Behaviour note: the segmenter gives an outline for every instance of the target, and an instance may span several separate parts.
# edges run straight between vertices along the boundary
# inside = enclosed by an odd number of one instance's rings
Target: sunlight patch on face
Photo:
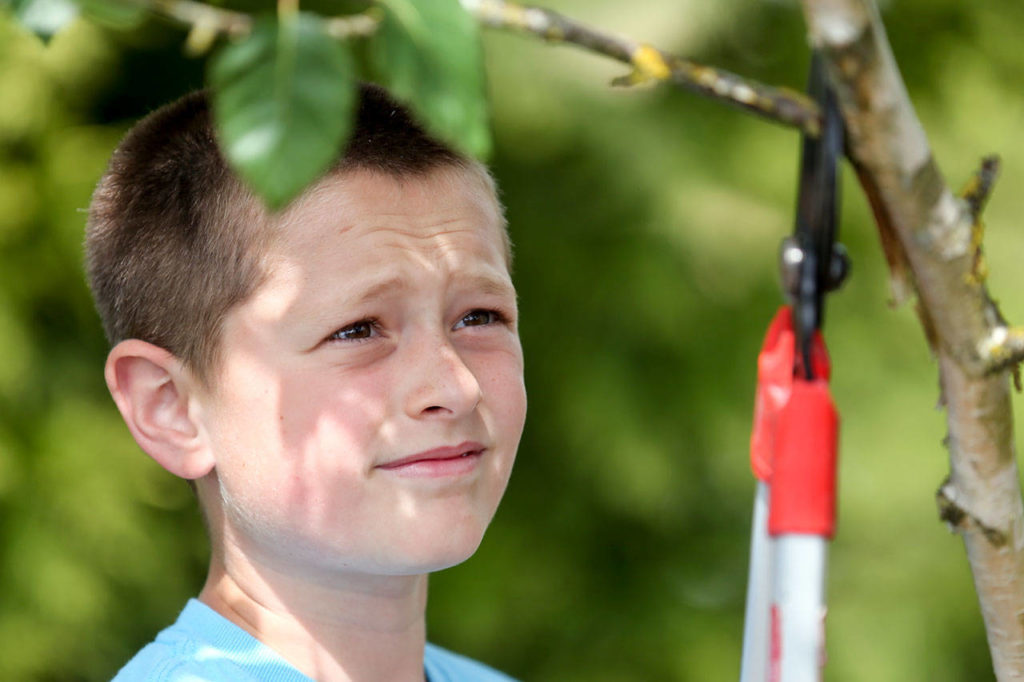
[[[329,179],[281,218],[279,233],[264,256],[268,275],[262,286],[227,319],[225,364],[230,408],[210,425],[222,456],[217,463],[228,533],[243,551],[281,572],[346,572],[403,575],[446,567],[464,560],[476,549],[506,486],[525,414],[521,350],[515,330],[515,295],[505,258],[500,209],[480,178],[451,170],[403,179],[362,172]],[[481,459],[465,460],[473,466],[423,476],[422,467],[398,472],[381,465],[463,443],[480,443]]]
[[[493,181],[484,166],[437,168],[422,176],[396,176],[376,171],[356,170],[324,178],[292,204],[277,220],[275,231],[280,239],[292,237],[304,223],[333,221],[341,233],[353,226],[344,217],[371,203],[377,206],[398,205],[411,198],[427,210],[450,209],[456,204],[467,200],[482,218],[482,223],[492,228],[504,263],[508,268],[511,263],[511,249],[505,223],[504,212],[499,202]],[[388,213],[378,212],[380,216],[386,218]]]
[[[285,260],[281,260],[272,264],[268,282],[256,292],[250,310],[254,321],[262,325],[273,325],[281,320],[299,297],[302,289],[302,281],[301,272],[297,264]]]

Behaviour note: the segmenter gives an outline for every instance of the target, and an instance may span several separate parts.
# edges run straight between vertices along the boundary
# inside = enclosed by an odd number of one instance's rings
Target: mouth
[[[486,449],[482,444],[468,441],[455,446],[445,446],[432,449],[381,464],[376,468],[409,476],[439,477],[461,475],[474,470]]]

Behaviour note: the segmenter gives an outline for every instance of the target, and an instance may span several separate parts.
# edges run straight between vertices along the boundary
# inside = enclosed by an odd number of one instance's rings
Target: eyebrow
[[[478,293],[491,296],[511,297],[513,306],[518,308],[518,294],[510,280],[484,273],[476,273],[458,277],[453,283],[453,288],[458,292]],[[350,299],[346,299],[343,304],[345,308],[360,308],[373,304],[375,300],[383,296],[401,294],[414,288],[409,280],[396,273],[378,281],[370,280],[365,288]],[[332,314],[323,314],[322,309],[332,309],[337,307],[321,300],[321,304],[310,306],[301,306],[290,311],[294,318],[286,317],[287,327],[291,327],[295,319],[319,319],[319,324],[323,324],[336,322]],[[310,350],[318,346],[319,342],[308,349]]]
[[[458,289],[468,289],[499,296],[511,294],[515,296],[515,287],[510,283],[486,274],[472,274],[456,280],[455,285]],[[393,276],[391,278],[375,283],[352,299],[351,303],[357,305],[369,302],[385,294],[408,292],[412,287],[409,281],[398,276]]]
[[[387,293],[401,293],[410,289],[410,285],[407,280],[399,276],[394,276],[375,283],[371,285],[350,301],[351,305],[359,306],[372,301]]]
[[[509,281],[496,278],[487,275],[480,274],[473,275],[461,280],[457,280],[457,285],[473,290],[478,290],[485,294],[496,295],[511,295],[515,296],[515,288]]]
[[[484,274],[475,274],[455,279],[455,287],[459,289],[477,291],[489,295],[507,295],[516,296],[515,288],[510,282]],[[374,283],[360,293],[350,301],[350,305],[359,306],[370,302],[386,294],[402,293],[411,289],[411,284],[404,278],[400,276],[393,276]]]

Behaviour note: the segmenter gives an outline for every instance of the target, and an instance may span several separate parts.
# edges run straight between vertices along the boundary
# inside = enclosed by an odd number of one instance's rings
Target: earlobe
[[[105,377],[110,392],[130,431],[140,447],[165,469],[181,478],[196,479],[210,473],[214,464],[212,453],[203,438],[202,430],[189,409],[193,391],[179,360],[165,349],[137,339],[130,339],[118,343],[109,353],[105,368]]]

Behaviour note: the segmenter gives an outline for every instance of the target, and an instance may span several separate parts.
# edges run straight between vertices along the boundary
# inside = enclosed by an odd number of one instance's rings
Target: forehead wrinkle
[[[304,223],[331,224],[336,234],[343,234],[357,227],[364,208],[372,204],[376,213],[376,227],[408,232],[413,237],[430,236],[413,232],[425,228],[429,234],[437,231],[428,228],[452,224],[461,219],[459,205],[466,202],[475,209],[471,225],[466,228],[496,239],[499,252],[507,267],[511,261],[503,212],[486,173],[460,167],[440,167],[424,175],[402,176],[357,169],[327,176],[306,192],[274,220],[275,237],[289,236],[293,240]],[[424,203],[435,211],[434,220],[418,211],[404,212],[381,210],[381,205],[399,201],[400,195],[415,203]]]
[[[324,180],[282,214],[276,224],[285,243],[277,242],[272,255],[278,267],[287,263],[302,281],[304,271],[339,258],[346,262],[354,249],[364,249],[363,265],[375,264],[376,273],[363,281],[351,280],[347,300],[357,305],[389,293],[408,291],[414,280],[402,283],[411,273],[396,271],[377,256],[391,247],[412,257],[408,265],[430,271],[435,277],[444,273],[470,275],[478,264],[494,270],[491,283],[482,287],[452,282],[454,286],[495,293],[514,292],[510,279],[504,286],[498,283],[508,278],[506,257],[496,203],[491,196],[472,185],[462,173],[436,173],[423,178],[397,178],[357,172]],[[353,242],[340,252],[324,240],[327,233]],[[441,191],[429,187],[430,182],[441,183]],[[341,262],[324,271],[336,270]],[[468,252],[462,247],[474,243]],[[307,308],[295,300],[298,308]]]
[[[446,251],[453,245],[453,237],[458,235],[467,234],[476,239],[485,240],[477,227],[470,225],[445,229],[445,226],[453,225],[460,222],[460,217],[440,222],[435,222],[428,226],[417,226],[406,228],[392,226],[375,228],[393,234],[385,241],[385,245],[407,249],[418,249],[427,246],[429,251]]]
[[[371,280],[363,286],[356,289],[358,292],[355,297],[345,302],[349,305],[356,307],[371,303],[385,297],[405,294],[415,289],[412,281],[402,274],[394,274],[379,280]],[[516,293],[511,282],[485,272],[481,272],[458,276],[447,288],[457,290],[467,290],[500,297],[509,296],[516,298]]]
[[[353,305],[362,305],[387,295],[400,294],[407,292],[412,288],[408,280],[404,277],[400,275],[394,275],[375,283],[371,283],[358,294],[351,302]]]

